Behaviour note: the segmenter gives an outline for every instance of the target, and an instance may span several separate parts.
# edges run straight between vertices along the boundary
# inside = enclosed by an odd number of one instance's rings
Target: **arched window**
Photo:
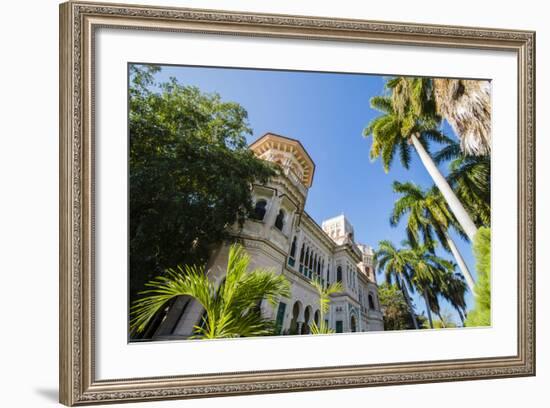
[[[320,312],[318,309],[314,314],[314,321],[316,325],[319,325],[320,317]]]
[[[280,209],[275,221],[275,227],[281,231],[283,230],[285,218],[285,214],[284,210]]]
[[[298,237],[294,236],[291,246],[288,262],[288,263],[290,266],[294,266],[295,264],[296,246],[296,242],[297,238]]]
[[[338,282],[342,282],[342,268],[343,267],[339,266],[337,268],[337,276],[336,278]]]
[[[317,254],[315,254],[313,266],[313,273],[316,277],[317,273],[318,258]]]
[[[299,272],[302,272],[303,270],[304,259],[305,253],[305,245],[303,242],[300,253],[299,266]]]
[[[253,218],[257,220],[261,221],[264,219],[266,212],[267,201],[263,199],[261,199],[257,201],[254,209]]]
[[[368,303],[369,309],[374,310],[375,308],[374,300],[372,294],[369,294],[368,297]]]
[[[305,258],[305,262],[304,275],[307,275],[308,273],[309,262],[310,256],[309,247],[306,248]]]
[[[297,238],[298,237],[294,236],[291,246],[290,255],[293,258],[295,258],[296,248],[296,244]]]

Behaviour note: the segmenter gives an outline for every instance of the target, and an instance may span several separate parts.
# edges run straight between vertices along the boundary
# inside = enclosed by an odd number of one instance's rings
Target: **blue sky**
[[[267,132],[272,132],[300,140],[316,164],[316,171],[306,204],[306,210],[319,224],[325,219],[344,213],[354,226],[356,240],[376,248],[378,242],[387,238],[398,245],[405,237],[404,221],[393,229],[389,224],[389,216],[396,197],[391,185],[394,180],[414,182],[424,187],[429,187],[434,184],[415,153],[410,168],[406,171],[396,159],[388,175],[384,172],[380,161],[371,162],[369,155],[371,139],[362,136],[363,128],[379,113],[369,107],[369,99],[384,92],[385,77],[378,75],[284,71],[168,66],[163,66],[156,76],[156,81],[163,82],[174,76],[181,84],[197,86],[204,92],[220,94],[223,100],[237,102],[247,110],[249,122],[254,134],[248,138],[249,144]],[[456,237],[456,241],[471,271],[475,274],[475,265],[470,244]],[[425,309],[423,300],[413,296],[417,311],[421,312]],[[449,125],[443,124],[443,130],[447,135],[456,137]],[[449,305],[443,302],[443,310],[451,312],[458,323],[457,316]],[[441,251],[439,255],[452,259],[450,255]],[[469,305],[473,304],[471,294],[466,299]],[[441,170],[446,173],[446,165],[441,165]],[[383,276],[378,274],[378,281],[383,282]]]

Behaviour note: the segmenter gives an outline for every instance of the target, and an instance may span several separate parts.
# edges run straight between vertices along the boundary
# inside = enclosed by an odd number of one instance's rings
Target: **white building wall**
[[[297,165],[285,151],[283,155],[269,151],[262,153],[266,158],[275,157],[288,167],[280,176],[273,179],[266,185],[254,185],[254,203],[266,200],[264,219],[248,219],[242,227],[235,226],[232,231],[238,241],[242,243],[251,258],[250,271],[256,268],[269,269],[278,274],[285,274],[291,285],[291,298],[280,300],[286,304],[282,327],[282,333],[288,333],[297,328],[303,328],[313,321],[315,314],[319,309],[319,295],[309,282],[319,277],[326,287],[336,280],[338,267],[342,268],[343,293],[333,296],[326,318],[331,328],[336,331],[338,321],[342,321],[342,331],[351,332],[351,315],[355,316],[356,331],[382,330],[381,313],[365,306],[366,298],[360,303],[360,293],[375,293],[378,302],[376,284],[368,281],[364,266],[368,261],[369,247],[355,245],[353,227],[344,215],[324,221],[321,228],[303,210],[307,196],[307,188],[298,180],[302,175]],[[177,319],[177,324],[172,331],[173,336],[183,337],[191,334],[195,325],[199,323],[203,310],[195,301],[187,307],[184,314]],[[230,244],[222,245],[209,262],[211,278],[220,283],[225,275]],[[264,302],[262,312],[266,317],[276,320],[278,305],[274,307]],[[288,262],[294,237],[297,239],[293,265]],[[282,209],[284,213],[282,231],[274,225]],[[169,330],[162,328],[163,338]],[[309,322],[307,316],[309,310]]]

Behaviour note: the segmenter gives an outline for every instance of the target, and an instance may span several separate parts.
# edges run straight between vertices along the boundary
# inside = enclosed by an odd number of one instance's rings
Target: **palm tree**
[[[491,150],[491,87],[489,81],[483,80],[450,79],[440,78],[396,77],[388,81],[388,85],[393,91],[392,98],[395,106],[403,114],[410,105],[416,116],[440,118],[445,118],[453,128],[460,140],[460,146],[463,154],[476,156],[481,155],[489,155]]]
[[[365,137],[372,136],[373,140],[370,152],[371,159],[381,158],[385,171],[388,172],[396,154],[399,153],[401,163],[406,169],[410,166],[412,144],[429,174],[447,202],[455,217],[470,240],[474,238],[477,228],[445,178],[441,173],[428,152],[429,142],[434,141],[441,143],[450,140],[438,130],[440,122],[438,117],[433,114],[434,109],[429,106],[432,101],[426,92],[425,79],[397,77],[388,81],[386,87],[392,91],[392,96],[374,96],[370,101],[372,107],[383,114],[372,120],[364,130]]]
[[[440,312],[438,316],[438,319],[434,322],[434,326],[437,328],[456,328],[457,326],[456,322],[454,320],[452,315],[449,311],[445,310],[441,312]]]
[[[401,195],[395,203],[390,219],[390,224],[395,227],[404,215],[408,214],[406,231],[408,239],[413,246],[418,246],[420,235],[422,235],[424,245],[434,254],[435,250],[433,243],[434,233],[444,249],[452,253],[472,292],[475,284],[474,280],[464,259],[449,232],[450,227],[454,227],[458,232],[462,232],[454,217],[450,212],[441,194],[434,188],[425,191],[419,186],[411,182],[402,183],[395,181],[393,185],[393,191]]]
[[[446,320],[442,317],[440,304],[439,301],[440,298],[445,299],[457,312],[463,324],[464,324],[466,305],[464,296],[467,288],[463,278],[459,275],[452,272],[453,271],[448,271],[441,274],[436,282],[432,285],[427,286],[425,294],[425,299],[427,299],[427,309],[429,308],[428,313],[432,312],[436,314],[444,328]],[[430,318],[430,325],[434,324]]]
[[[466,316],[466,308],[465,295],[467,287],[463,277],[461,275],[448,271],[442,276],[440,292],[441,297],[448,301],[457,312],[463,324]],[[438,312],[438,316],[441,321],[443,320]]]
[[[273,322],[264,318],[258,305],[265,299],[274,306],[280,297],[290,297],[290,284],[283,275],[277,275],[270,271],[258,269],[248,272],[250,258],[241,245],[235,244],[230,247],[226,276],[218,288],[205,272],[204,267],[186,266],[168,270],[166,275],[155,278],[146,285],[152,289],[140,293],[146,296],[133,303],[130,326],[132,331],[141,332],[156,312],[172,299],[178,296],[187,295],[197,300],[205,310],[204,317],[201,326],[195,326],[195,337],[210,339],[268,335],[273,333],[275,326]]]
[[[433,91],[437,112],[449,122],[460,139],[461,150],[467,155],[477,156],[490,154],[491,150],[491,88],[489,80],[442,79],[433,79]]]
[[[414,247],[408,242],[403,242],[412,255],[411,260],[409,264],[411,280],[413,287],[423,296],[425,303],[430,327],[433,328],[433,321],[431,311],[438,313],[439,309],[439,305],[437,299],[441,285],[442,275],[448,271],[453,269],[455,265],[429,252],[426,246],[420,246]]]
[[[412,321],[415,329],[419,328],[407,287],[412,288],[410,272],[410,266],[414,260],[414,255],[411,250],[403,249],[397,249],[390,241],[384,240],[379,242],[378,249],[375,253],[374,259],[380,271],[384,271],[386,283],[391,284],[395,280],[397,285],[402,292],[407,304]]]
[[[464,155],[458,142],[449,140],[446,145],[438,152],[434,156],[434,161],[438,164],[449,161],[450,172],[446,178],[460,200],[465,206],[477,227],[486,226],[490,226],[491,215],[490,202],[491,198],[490,189],[490,181],[491,165],[489,155],[468,156]]]
[[[415,256],[411,265],[412,269],[411,273],[413,286],[423,295],[425,301],[430,327],[434,328],[431,312],[435,313],[442,321],[439,299],[441,297],[448,301],[457,311],[462,318],[466,306],[464,298],[466,286],[463,279],[458,275],[454,273],[455,264],[449,261],[439,257],[427,251],[425,247],[420,246],[416,248],[411,248]]]
[[[326,287],[322,284],[320,280],[316,279],[309,282],[316,290],[319,296],[319,311],[320,309],[319,325],[318,326],[314,320],[310,325],[310,330],[312,334],[331,334],[335,332],[335,331],[329,328],[325,321],[325,315],[329,309],[330,299],[330,295],[342,292],[343,288],[342,283],[337,281]]]
[[[455,268],[455,264],[430,252],[428,247],[424,245],[414,246],[407,240],[402,243],[405,251],[409,251],[412,255],[409,262],[409,274],[412,285],[423,297],[425,302],[428,319],[430,327],[434,329],[434,325],[431,313],[435,313],[442,322],[439,298],[447,300],[457,311],[462,321],[464,318],[466,307],[465,299],[466,285],[462,276],[454,273]]]

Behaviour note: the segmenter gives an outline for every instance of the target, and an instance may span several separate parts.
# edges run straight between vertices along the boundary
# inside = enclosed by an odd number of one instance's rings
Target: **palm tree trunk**
[[[448,233],[447,231],[445,234],[447,241],[447,243],[456,261],[461,272],[464,277],[469,288],[472,293],[475,294],[474,289],[475,284],[472,275],[454,241]]]
[[[427,293],[427,289],[425,288],[423,293],[426,306],[427,314],[429,322],[430,328],[432,329],[434,328],[432,316],[430,307]]]
[[[437,313],[439,319],[443,328],[446,328],[446,325],[444,320],[441,314],[439,313]]]
[[[431,157],[426,150],[416,135],[412,135],[411,138],[413,144],[420,158],[426,169],[431,176],[434,182],[442,194],[457,220],[469,238],[472,243],[477,230],[477,229],[471,218],[461,203],[458,199],[445,178],[441,173]]]
[[[408,292],[408,291],[399,274],[397,274],[397,280],[407,304],[412,321],[413,321],[414,329],[419,329],[418,324],[410,299]]]

